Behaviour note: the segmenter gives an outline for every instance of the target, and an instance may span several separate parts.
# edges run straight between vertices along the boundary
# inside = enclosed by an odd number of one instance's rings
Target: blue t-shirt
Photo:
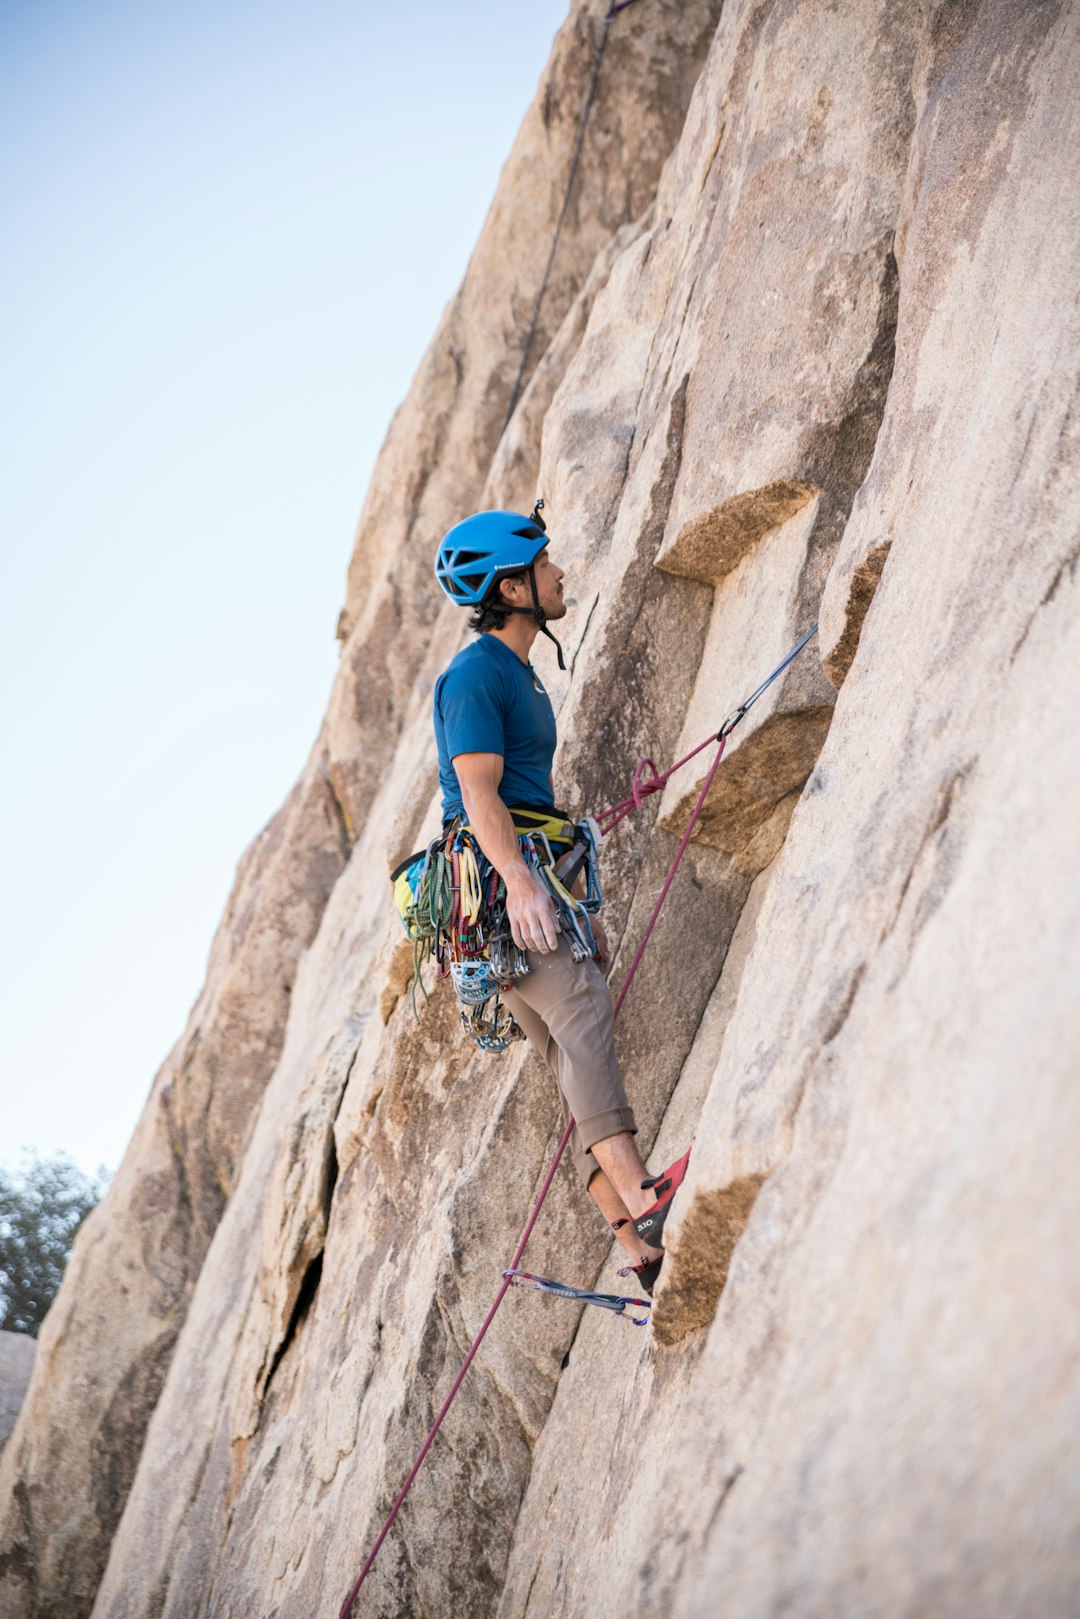
[[[502,755],[504,767],[498,790],[501,800],[509,806],[549,807],[553,806],[551,767],[557,739],[555,719],[550,700],[532,666],[522,661],[515,652],[495,636],[484,632],[454,658],[435,684],[434,715],[444,822],[465,813],[458,780],[451,761],[458,754],[479,752]]]

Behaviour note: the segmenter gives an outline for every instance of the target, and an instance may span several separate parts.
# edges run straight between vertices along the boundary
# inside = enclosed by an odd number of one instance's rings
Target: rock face
[[[381,872],[438,824],[429,687],[463,631],[427,575],[437,532],[471,503],[524,505],[542,487],[574,603],[564,624],[568,674],[544,673],[559,709],[558,798],[584,811],[619,799],[640,753],[666,764],[707,736],[817,618],[819,635],[737,727],[617,1032],[643,1139],[657,1168],[695,1142],[649,1331],[528,1294],[508,1296],[361,1595],[358,1614],[467,1616],[1071,1615],[1080,1603],[1080,1297],[1078,1284],[1080,881],[1075,874],[1080,496],[1080,15],[1068,5],[728,3],[723,10],[638,4],[613,21],[568,251],[527,390],[502,434],[528,280],[516,195],[550,221],[588,65],[585,12],[574,9],[516,149],[471,268],[391,433],[362,519],[343,622],[342,672],[314,761],[242,869],[201,1002],[214,1063],[191,1031],[151,1100],[120,1181],[80,1237],[1,1476],[7,1502],[0,1612],[167,1619],[336,1612],[489,1305],[559,1131],[550,1079],[520,1046],[499,1060],[468,1049],[441,987],[414,1022]],[[606,909],[622,976],[711,759],[708,749],[614,835],[605,851]],[[569,1174],[561,1174],[527,1252],[535,1270],[616,1290],[609,1238]],[[103,1309],[106,1276],[122,1279],[119,1329]]]

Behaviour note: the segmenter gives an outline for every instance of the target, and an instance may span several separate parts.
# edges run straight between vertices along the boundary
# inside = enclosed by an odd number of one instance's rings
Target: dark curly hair
[[[475,633],[483,633],[489,630],[502,630],[512,615],[512,608],[504,606],[499,584],[503,579],[525,579],[528,569],[523,569],[515,572],[503,573],[496,578],[483,601],[474,606],[468,620],[468,627]]]

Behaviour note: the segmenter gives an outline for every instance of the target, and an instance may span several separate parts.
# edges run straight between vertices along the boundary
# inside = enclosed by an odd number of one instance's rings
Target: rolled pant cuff
[[[628,1106],[607,1109],[584,1120],[576,1121],[576,1140],[573,1145],[573,1155],[575,1166],[586,1188],[599,1167],[590,1150],[595,1144],[616,1134],[625,1133],[636,1134],[637,1128],[632,1109]]]

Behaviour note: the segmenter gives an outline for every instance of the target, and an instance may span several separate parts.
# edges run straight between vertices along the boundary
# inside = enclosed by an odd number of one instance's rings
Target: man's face
[[[547,548],[540,553],[534,565],[537,590],[540,605],[544,610],[548,619],[555,620],[564,616],[567,610],[564,598],[562,581],[565,573],[551,561]]]
[[[534,563],[534,569],[538,600],[548,619],[553,620],[561,619],[567,612],[562,583],[565,572],[553,563],[545,546]],[[534,605],[527,573],[502,581],[502,595],[515,606],[530,608]]]

